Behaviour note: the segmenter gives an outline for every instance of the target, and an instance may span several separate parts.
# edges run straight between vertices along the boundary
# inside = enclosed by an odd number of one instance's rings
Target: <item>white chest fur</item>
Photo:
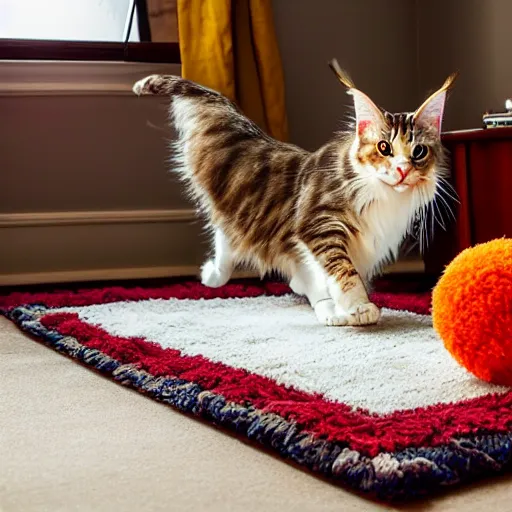
[[[380,183],[375,183],[379,190],[375,201],[361,212],[359,219],[360,234],[354,238],[349,247],[349,254],[353,263],[360,275],[370,278],[378,272],[385,263],[395,260],[401,244],[411,224],[415,209],[413,203],[413,195],[411,190],[400,194],[389,187]]]

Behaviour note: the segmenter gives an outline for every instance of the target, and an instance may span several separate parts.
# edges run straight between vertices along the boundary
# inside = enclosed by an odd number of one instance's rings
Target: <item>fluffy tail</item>
[[[171,102],[170,109],[174,125],[178,130],[180,137],[199,136],[206,133],[212,135],[213,131],[224,134],[225,142],[233,139],[235,132],[242,138],[267,137],[254,123],[247,118],[233,102],[220,93],[191,81],[178,76],[168,75],[150,75],[134,84],[133,92],[139,96],[144,95],[164,95],[170,97]]]
[[[171,75],[158,75],[154,74],[146,77],[136,82],[132,88],[133,92],[139,96],[144,95],[168,95],[175,94],[175,90],[178,84],[184,80],[180,77]]]
[[[218,92],[181,77],[172,75],[151,75],[136,82],[132,88],[133,92],[139,96],[144,95],[162,95],[174,97],[185,97],[197,99],[233,107],[234,105],[231,101]]]

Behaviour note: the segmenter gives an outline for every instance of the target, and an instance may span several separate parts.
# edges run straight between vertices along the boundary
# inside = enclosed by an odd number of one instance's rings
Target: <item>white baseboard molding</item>
[[[404,260],[400,260],[388,266],[384,270],[384,274],[394,274],[401,273],[405,274],[424,273],[425,267],[423,260],[419,259]]]
[[[149,210],[81,211],[56,212],[16,213],[0,213],[0,228],[32,227],[37,226],[82,225],[107,224],[128,224],[151,223],[187,222],[196,220],[197,216],[195,210],[191,209],[156,209]]]
[[[200,273],[200,266],[162,266],[160,267],[148,267],[101,269],[61,271],[14,274],[0,274],[0,286],[14,286],[53,283],[101,281],[179,277],[198,277]],[[425,269],[422,261],[410,261],[408,262],[398,262],[390,266],[385,270],[384,274],[405,273],[422,273]],[[233,278],[255,278],[259,275],[254,272],[241,270],[234,273]]]
[[[0,61],[0,96],[55,96],[126,95],[136,97],[132,91],[133,84],[138,80],[150,74],[166,74],[181,75],[181,68],[180,64],[163,64],[119,62],[67,61],[7,61]]]
[[[119,280],[184,276],[198,276],[200,267],[208,251],[208,243],[202,229],[202,225],[193,209],[157,209],[151,210],[93,211],[26,213],[0,213],[0,246],[11,248],[8,252],[0,253],[0,286],[11,286],[46,283]],[[424,273],[424,264],[419,257],[403,259],[385,269],[385,274],[400,273]],[[255,277],[254,272],[236,274],[240,277]]]

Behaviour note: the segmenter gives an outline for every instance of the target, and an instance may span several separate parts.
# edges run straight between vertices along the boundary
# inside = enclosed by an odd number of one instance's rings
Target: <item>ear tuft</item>
[[[336,59],[332,59],[328,64],[337,77],[340,82],[348,89],[348,94],[352,95],[354,99],[355,114],[356,114],[357,133],[360,137],[369,130],[373,130],[377,134],[385,122],[381,111],[372,101],[368,96],[356,88],[353,81],[345,70],[342,69]]]
[[[442,87],[440,88],[446,91],[450,90],[453,86],[459,75],[459,71],[452,73],[445,81]]]
[[[441,132],[441,128],[446,98],[448,90],[452,87],[459,73],[452,73],[445,81],[442,87],[434,93],[419,107],[414,115],[414,120],[418,125],[426,127],[434,127],[439,135]]]
[[[346,71],[341,68],[336,58],[334,58],[329,62],[329,66],[334,73],[342,84],[349,89],[355,88],[354,83]]]

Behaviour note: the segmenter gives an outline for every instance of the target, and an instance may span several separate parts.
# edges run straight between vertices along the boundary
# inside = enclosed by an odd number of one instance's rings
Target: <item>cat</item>
[[[329,65],[354,99],[355,123],[351,129],[334,135],[332,139],[314,153],[273,139],[245,116],[234,103],[216,91],[177,76],[167,75],[152,75],[136,82],[132,89],[136,95],[166,94],[171,98],[170,114],[178,136],[174,149],[178,170],[199,208],[206,216],[213,232],[214,254],[201,268],[202,284],[218,288],[228,282],[237,264],[250,265],[262,274],[277,272],[289,280],[290,288],[296,293],[306,296],[321,323],[330,326],[362,326],[378,323],[381,310],[369,300],[368,285],[385,264],[396,258],[401,244],[415,222],[438,195],[445,171],[445,155],[440,137],[446,95],[456,78],[454,74],[414,112],[393,114],[381,109],[365,94],[358,89],[334,59]]]

